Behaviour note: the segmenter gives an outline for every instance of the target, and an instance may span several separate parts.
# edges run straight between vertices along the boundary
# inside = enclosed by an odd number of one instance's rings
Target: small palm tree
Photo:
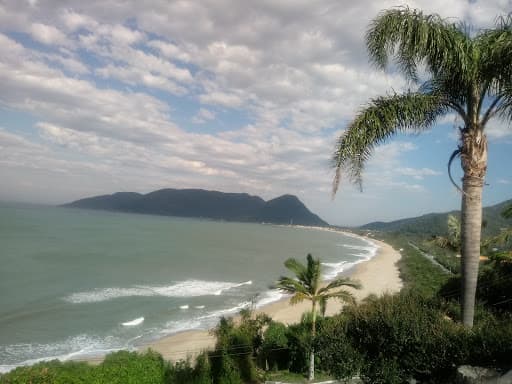
[[[307,254],[307,265],[304,265],[295,259],[288,259],[285,263],[286,268],[293,272],[295,276],[291,277],[281,276],[276,284],[276,288],[286,293],[291,294],[290,303],[293,305],[306,300],[312,301],[312,327],[311,331],[313,341],[316,334],[316,318],[318,308],[324,315],[327,301],[332,298],[336,298],[346,302],[354,302],[354,297],[350,292],[338,288],[345,286],[360,289],[360,284],[349,279],[345,278],[336,279],[322,287],[322,281],[321,264],[319,259],[313,259],[312,254]],[[311,346],[310,356],[309,381],[314,380],[314,350]]]
[[[498,117],[508,121],[512,119],[512,16],[498,18],[495,28],[476,32],[466,25],[445,20],[436,15],[425,15],[420,11],[401,7],[384,11],[372,23],[366,36],[366,43],[371,60],[382,69],[387,67],[390,56],[394,57],[398,70],[413,84],[420,85],[407,92],[373,99],[366,108],[362,109],[339,138],[333,158],[336,170],[333,193],[337,190],[342,170],[346,171],[354,183],[361,185],[362,171],[374,147],[400,132],[421,132],[431,128],[440,117],[450,112],[459,116],[462,122],[459,132],[459,145],[450,157],[448,171],[453,160],[460,156],[463,173],[462,188],[457,187],[462,193],[461,222],[462,289],[462,321],[468,328],[473,325],[475,299],[479,264],[482,215],[482,192],[487,166],[487,139],[484,131],[491,118]],[[419,82],[418,67],[422,69],[423,82]]]

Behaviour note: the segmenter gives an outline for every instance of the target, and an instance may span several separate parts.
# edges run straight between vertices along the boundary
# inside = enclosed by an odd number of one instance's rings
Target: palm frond
[[[512,77],[512,14],[498,18],[496,24],[495,28],[486,30],[478,35],[475,39],[475,46],[478,48],[480,68],[479,69],[480,77],[491,83],[491,90],[498,94],[501,87],[509,84]]]
[[[276,288],[284,292],[291,294],[295,294],[296,292],[300,292],[306,294],[307,292],[307,287],[306,287],[298,281],[292,278],[283,276],[279,278],[279,279],[275,285],[275,289]]]
[[[324,293],[328,292],[332,290],[343,286],[346,287],[350,287],[356,289],[360,289],[361,285],[358,281],[354,281],[350,279],[346,278],[341,278],[330,282],[324,287],[319,290],[318,293],[320,295]]]
[[[417,69],[418,63],[424,63],[431,74],[443,73],[451,73],[461,80],[466,78],[465,73],[472,71],[469,57],[471,52],[471,40],[465,32],[464,26],[446,21],[437,15],[425,15],[420,11],[404,7],[397,7],[383,12],[371,23],[366,35],[366,43],[370,58],[377,66],[383,69],[388,65],[390,56],[394,56],[394,60],[403,74],[412,81],[418,81]]]
[[[333,184],[333,194],[335,194],[339,185],[341,177],[341,171],[345,171],[352,182],[362,187],[362,173],[365,164],[375,146],[384,142],[397,133],[409,130],[424,130],[430,128],[439,116],[447,111],[448,107],[445,102],[440,96],[433,94],[425,94],[417,92],[409,92],[404,94],[397,94],[390,96],[373,99],[366,108],[359,112],[346,131],[339,137],[333,158],[333,165],[336,170],[336,174]]]
[[[307,280],[307,276],[308,272],[307,270],[307,266],[306,266],[297,260],[293,258],[291,258],[286,260],[284,264],[287,269],[294,273],[297,278],[301,281],[303,281]]]
[[[351,304],[355,304],[355,298],[353,294],[352,293],[345,290],[341,290],[327,294],[324,295],[325,299],[325,300],[332,299],[338,299],[343,302]]]
[[[296,292],[290,299],[290,304],[294,305],[301,302],[305,300],[309,300],[311,299],[309,295],[300,292]]]

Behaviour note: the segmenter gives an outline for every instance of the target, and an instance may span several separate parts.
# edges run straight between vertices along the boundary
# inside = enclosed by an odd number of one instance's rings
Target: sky
[[[369,99],[412,87],[394,70],[382,71],[369,64],[363,37],[368,25],[383,9],[404,5],[469,23],[477,29],[491,27],[496,17],[512,11],[512,0],[462,1],[428,0],[408,1],[286,0],[120,1],[0,0],[0,200],[58,204],[89,196],[124,191],[148,192],[163,188],[198,188],[231,192],[243,192],[269,199],[288,193],[297,195],[309,208],[333,225],[358,225],[377,220],[385,221],[460,208],[460,195],[447,179],[447,160],[457,145],[457,130],[462,122],[449,114],[430,131],[421,135],[399,135],[377,148],[364,173],[363,193],[344,179],[334,201],[331,197],[333,173],[330,162],[337,138]],[[488,127],[489,161],[483,205],[495,204],[511,197],[512,175],[511,167],[512,127],[501,121],[491,121]],[[461,177],[459,163],[452,166],[457,180]]]

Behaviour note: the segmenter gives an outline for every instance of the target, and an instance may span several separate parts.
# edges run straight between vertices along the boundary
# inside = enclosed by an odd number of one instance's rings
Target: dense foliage
[[[165,383],[168,367],[160,354],[150,351],[143,354],[133,352],[121,351],[106,356],[104,362],[97,366],[92,366],[85,363],[50,361],[27,367],[20,367],[0,377],[0,383],[5,384],[87,384],[91,383],[98,384],[158,384]]]

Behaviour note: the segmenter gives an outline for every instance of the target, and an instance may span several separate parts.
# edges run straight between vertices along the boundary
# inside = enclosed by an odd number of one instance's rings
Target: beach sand
[[[376,240],[371,239],[379,248],[376,255],[368,261],[358,264],[347,274],[353,279],[359,281],[362,285],[362,289],[352,291],[357,300],[361,300],[371,294],[379,295],[386,292],[393,293],[401,290],[402,284],[396,264],[400,258],[400,253],[387,244]],[[188,331],[165,337],[138,349],[142,351],[149,348],[162,354],[164,359],[174,361],[194,357],[204,350],[213,348],[215,344],[215,338],[207,331]],[[269,315],[272,319],[288,324],[299,322],[303,313],[311,309],[310,301],[291,306],[288,299],[283,300],[270,304],[257,310],[257,312],[263,312]],[[342,308],[342,303],[333,300],[328,302],[326,314],[331,315],[338,313]]]

